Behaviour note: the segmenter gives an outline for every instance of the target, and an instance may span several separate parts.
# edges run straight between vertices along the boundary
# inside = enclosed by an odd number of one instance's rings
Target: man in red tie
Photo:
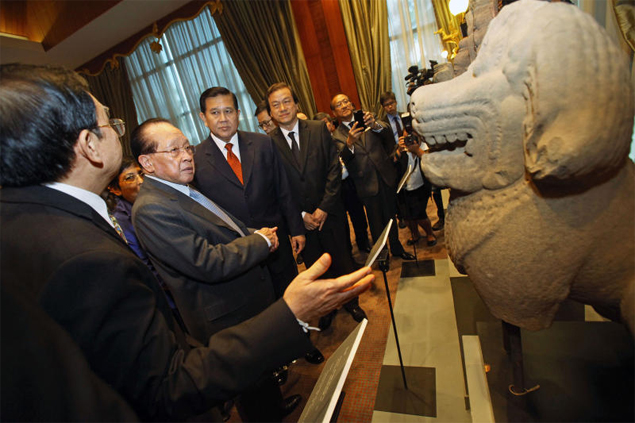
[[[271,274],[275,293],[277,298],[281,297],[288,285],[298,273],[293,254],[301,252],[305,244],[305,231],[300,212],[292,199],[287,177],[277,150],[269,136],[250,132],[238,131],[240,112],[235,94],[223,87],[213,87],[203,92],[200,98],[201,118],[210,131],[210,136],[198,146],[194,157],[197,167],[193,183],[201,192],[250,227],[278,227],[277,233],[280,245],[277,251],[271,254],[267,260],[267,266]]]

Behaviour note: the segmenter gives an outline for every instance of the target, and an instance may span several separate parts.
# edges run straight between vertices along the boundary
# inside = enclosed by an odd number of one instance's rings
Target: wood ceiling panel
[[[61,42],[78,30],[120,2],[122,0],[102,0],[98,1],[84,0],[28,0],[24,1],[4,0],[0,2],[0,31],[10,34],[23,36],[32,41],[41,42],[45,50],[48,50]]]

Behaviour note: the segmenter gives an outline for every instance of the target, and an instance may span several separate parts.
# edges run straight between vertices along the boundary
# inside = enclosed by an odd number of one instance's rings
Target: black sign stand
[[[388,249],[384,248],[377,259],[379,269],[382,271],[383,275],[388,303],[391,316],[392,324],[395,336],[396,343],[400,364],[400,366],[404,384],[404,388],[407,390],[408,388],[400,346],[396,324],[394,314],[387,278],[387,272],[389,269],[389,258]]]

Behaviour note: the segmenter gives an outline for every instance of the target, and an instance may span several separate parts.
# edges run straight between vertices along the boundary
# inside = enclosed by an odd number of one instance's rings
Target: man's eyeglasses
[[[341,108],[341,107],[352,103],[351,102],[349,99],[344,99],[334,104],[334,108]]]
[[[175,158],[180,156],[182,152],[186,152],[190,155],[194,155],[195,151],[195,146],[189,145],[187,146],[178,148],[176,147],[168,150],[162,151],[156,151],[152,153],[148,153],[150,154],[161,153],[166,153],[172,157]]]
[[[274,120],[270,119],[268,120],[267,120],[259,122],[258,126],[262,129],[263,129],[268,126],[269,126],[274,122],[272,121]]]
[[[109,126],[117,133],[118,137],[122,137],[125,133],[125,123],[122,119],[114,118],[109,120],[109,124],[105,125],[98,125],[99,128],[104,127],[109,127]]]

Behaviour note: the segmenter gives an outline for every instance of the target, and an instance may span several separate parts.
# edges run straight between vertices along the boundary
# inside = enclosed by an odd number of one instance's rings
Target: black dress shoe
[[[357,306],[350,309],[347,309],[348,313],[352,316],[355,321],[359,323],[360,322],[364,319],[368,317],[367,316],[363,309],[360,308],[362,307]]]
[[[439,219],[437,223],[434,223],[436,224],[432,226],[432,230],[437,231],[439,231],[443,229],[444,227],[444,219]]]
[[[431,247],[436,245],[437,243],[437,239],[432,239],[434,240],[427,240],[427,246]]]
[[[288,368],[287,366],[283,366],[279,368],[274,372],[274,378],[278,384],[278,385],[282,386],[283,385],[287,382],[288,378]]]
[[[304,263],[304,261],[302,255],[298,254],[296,257],[296,261],[297,265],[300,265]]]
[[[280,410],[281,417],[287,416],[293,412],[302,401],[302,396],[297,394],[288,397],[283,400]]]
[[[415,260],[415,256],[405,251],[400,254],[393,254],[393,256],[399,257],[403,259],[404,260]]]
[[[312,351],[308,353],[306,353],[305,357],[306,361],[312,364],[319,364],[323,362],[324,361],[324,357],[320,351],[317,348]]]
[[[331,325],[334,318],[336,312],[334,311],[333,311],[328,314],[324,316],[319,319],[318,326],[321,330],[325,330],[329,328]]]

